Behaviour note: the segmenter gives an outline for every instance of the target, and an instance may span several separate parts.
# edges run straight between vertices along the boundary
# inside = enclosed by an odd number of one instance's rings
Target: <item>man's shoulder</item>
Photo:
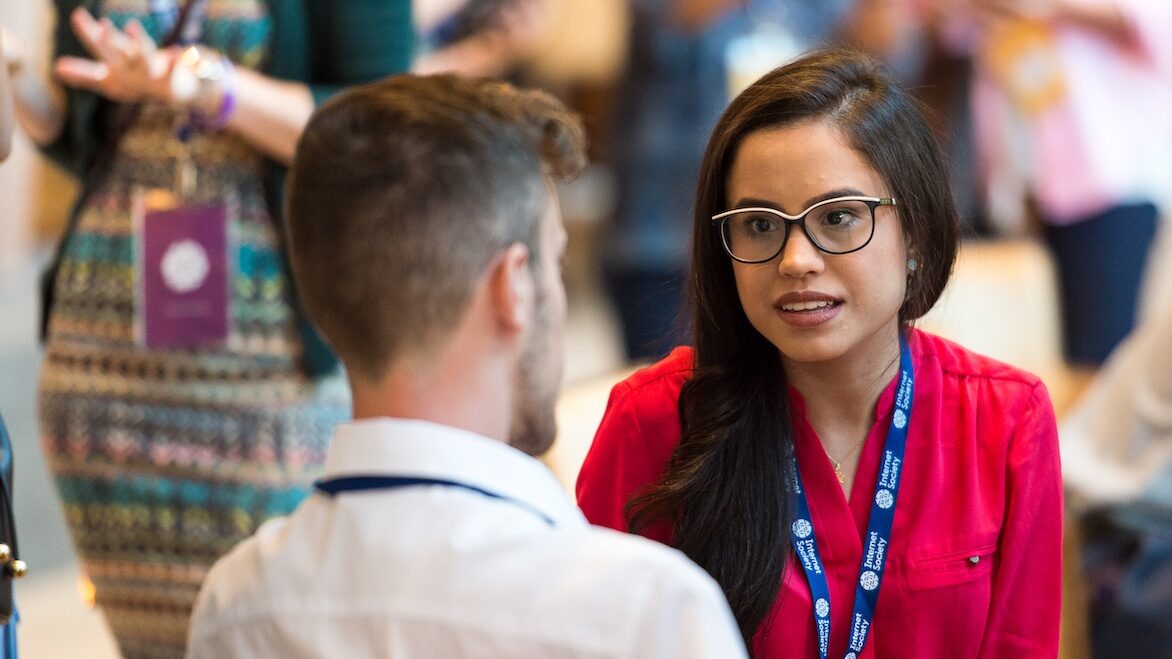
[[[270,548],[281,543],[288,525],[288,518],[281,517],[268,520],[255,533],[239,543],[212,566],[204,580],[195,606],[192,634],[197,635],[227,619],[251,615],[250,611],[266,600],[264,578],[273,572],[277,559],[268,555]]]
[[[521,649],[514,656],[547,656],[553,647],[599,657],[626,656],[651,630],[663,630],[687,623],[707,638],[730,639],[731,618],[717,583],[678,551],[645,539],[607,529],[569,524],[549,529],[505,525],[488,534],[453,531],[407,538],[384,524],[386,519],[368,521],[387,532],[374,539],[363,530],[364,541],[335,537],[332,546],[350,545],[354,553],[341,562],[322,555],[319,570],[310,576],[305,553],[292,548],[309,538],[310,520],[296,518],[269,523],[216,564],[202,589],[192,627],[192,643],[210,657],[225,644],[252,642],[260,622],[281,628],[280,638],[264,639],[264,643],[308,642],[348,619],[377,627],[392,622],[404,641],[419,642],[438,633],[452,638],[494,640]],[[330,616],[305,615],[329,609]],[[301,558],[286,560],[291,551]]]
[[[719,585],[703,570],[677,550],[640,536],[592,526],[579,533],[564,533],[556,549],[560,561],[552,597],[550,610],[558,610],[563,625],[579,626],[584,615],[592,617],[581,630],[591,636],[615,638],[618,656],[663,657],[744,657],[743,645],[734,619]]]
[[[634,534],[625,533],[602,527],[592,526],[579,532],[556,534],[547,550],[561,563],[560,572],[569,581],[584,573],[592,574],[590,587],[602,590],[615,589],[615,592],[628,592],[635,598],[639,592],[651,598],[666,596],[693,597],[715,603],[723,600],[719,587],[713,579],[678,550]]]
[[[678,550],[640,536],[596,526],[584,526],[510,538],[505,535],[465,554],[449,546],[444,552],[459,573],[484,568],[502,577],[510,575],[518,580],[529,579],[579,581],[582,574],[591,574],[585,587],[601,590],[612,587],[623,590],[636,586],[685,594],[690,591],[706,597],[719,593],[719,588],[711,577]],[[205,579],[198,607],[214,610],[218,616],[231,615],[230,609],[242,610],[269,602],[271,586],[289,587],[303,565],[287,564],[285,554],[306,535],[306,526],[288,518],[278,518],[267,521],[254,535],[241,542],[215,563]],[[384,549],[406,563],[413,560],[398,543],[388,543]],[[353,558],[360,562],[374,557],[364,555],[376,550],[379,542]],[[430,559],[418,557],[420,566],[432,564]],[[506,563],[525,568],[516,570],[505,568]]]

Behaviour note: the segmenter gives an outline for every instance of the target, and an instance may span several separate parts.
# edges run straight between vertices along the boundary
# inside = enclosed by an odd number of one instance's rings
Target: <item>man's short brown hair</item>
[[[584,164],[582,124],[550,95],[517,89],[501,82],[442,76],[421,77],[402,75],[346,91],[320,108],[310,121],[297,148],[286,191],[291,264],[305,309],[352,374],[376,380],[402,352],[432,347],[453,329],[467,306],[476,283],[498,252],[514,242],[528,245],[533,263],[540,261],[538,229],[549,199],[544,177],[569,178]]]

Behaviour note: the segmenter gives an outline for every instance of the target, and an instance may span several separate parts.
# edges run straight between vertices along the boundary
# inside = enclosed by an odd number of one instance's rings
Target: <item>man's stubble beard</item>
[[[547,363],[555,358],[549,357],[552,325],[545,291],[539,288],[535,297],[534,326],[524,353],[519,361],[514,380],[516,389],[514,399],[516,403],[509,440],[511,446],[532,456],[540,456],[549,450],[555,440],[557,429],[555,409],[559,383],[555,377],[550,383],[546,370],[559,365]]]

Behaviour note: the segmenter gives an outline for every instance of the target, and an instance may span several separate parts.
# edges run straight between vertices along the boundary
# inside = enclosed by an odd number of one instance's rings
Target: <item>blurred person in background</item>
[[[349,392],[335,360],[300,312],[284,258],[279,194],[282,171],[315,104],[343,87],[408,69],[413,41],[409,0],[276,2],[271,0],[58,0],[52,77],[27,64],[13,74],[17,117],[26,134],[79,178],[83,189],[46,280],[46,342],[39,400],[43,447],[58,485],[76,551],[123,656],[182,656],[191,607],[204,575],[213,562],[267,518],[292,511],[321,469],[330,428],[349,413]]]
[[[918,37],[917,48],[922,59],[912,89],[928,110],[928,117],[948,158],[951,183],[961,217],[964,237],[987,236],[991,233],[983,190],[977,172],[976,142],[973,134],[972,89],[973,68],[970,50],[950,40],[948,33],[931,29],[931,23],[924,22],[923,3],[914,2],[909,5],[913,11],[908,20]]]
[[[17,70],[22,63],[20,57],[15,53],[10,57],[7,50],[9,44],[4,34],[0,31],[0,162],[4,161],[10,153],[14,122],[14,112],[10,79],[10,69]],[[16,658],[15,619],[6,624],[0,626],[0,659]],[[5,439],[1,447],[10,452],[10,448],[3,420],[0,416],[0,435],[4,435]],[[0,462],[11,464],[11,455],[0,456]]]
[[[977,152],[993,225],[1003,227],[1023,216],[1023,202],[1039,218],[1058,267],[1066,358],[1072,365],[1095,368],[1134,327],[1140,285],[1160,213],[1159,204],[1172,193],[1172,63],[1172,3],[1143,0],[946,0],[932,3],[937,27],[973,52],[975,72],[973,99]]]
[[[418,74],[449,72],[471,77],[505,77],[530,55],[546,29],[549,0],[414,0],[413,7],[416,30],[422,50],[411,69]]]
[[[1172,296],[1165,291],[1160,309],[1137,326],[1136,330],[1114,351],[1074,410],[1062,421],[1061,432],[1065,484],[1073,496],[1071,506],[1083,520],[1083,567],[1090,586],[1090,624],[1095,658],[1105,659],[1165,656],[1172,645]]]
[[[618,188],[618,203],[602,257],[606,288],[619,314],[627,358],[638,361],[661,357],[684,338],[681,317],[692,203],[704,142],[730,97],[757,77],[808,48],[829,43],[846,43],[888,59],[902,56],[905,44],[901,4],[878,0],[630,0],[627,64],[618,88],[611,152]]]
[[[14,121],[13,91],[9,77],[23,65],[23,60],[21,55],[15,52],[9,54],[10,44],[11,39],[4,33],[0,31],[0,161],[6,159],[11,150]]]

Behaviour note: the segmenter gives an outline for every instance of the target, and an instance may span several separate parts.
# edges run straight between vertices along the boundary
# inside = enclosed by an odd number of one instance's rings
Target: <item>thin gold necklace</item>
[[[832,463],[835,475],[841,487],[846,487],[846,476],[842,469],[842,462],[844,462],[854,455],[862,446],[865,442],[866,438],[865,436],[848,454],[844,455],[840,461],[830,456],[828,451],[827,456]]]

